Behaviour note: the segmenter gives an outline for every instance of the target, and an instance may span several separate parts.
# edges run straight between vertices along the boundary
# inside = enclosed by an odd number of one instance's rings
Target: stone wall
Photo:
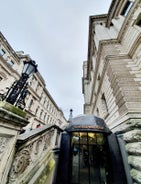
[[[132,179],[134,184],[140,184],[141,182],[141,144],[141,119],[131,119],[120,125],[121,126],[112,130],[114,131],[121,130],[116,133],[118,137],[122,137],[123,144],[123,148],[121,145],[121,152],[123,153],[125,148],[126,152],[124,156],[123,155],[124,164],[127,175],[129,182],[127,183],[131,184],[130,183],[132,184]],[[129,163],[129,168],[128,166]],[[128,174],[130,173],[130,175]],[[129,170],[129,173],[128,172]]]
[[[87,62],[84,63],[86,68],[83,74],[83,90],[85,103],[84,106],[84,113],[89,114],[94,114],[104,119],[110,129],[117,135],[121,149],[127,177],[128,181],[128,184],[137,183],[141,183],[141,168],[140,164],[141,158],[141,25],[136,23],[141,19],[140,15],[141,11],[141,1],[139,0],[134,1],[130,8],[126,9],[125,5],[127,1],[125,0],[121,1],[121,2],[113,0],[109,10],[109,14],[105,15],[93,16],[90,17],[90,25],[88,47],[88,57]],[[122,14],[125,7],[126,14]],[[105,27],[105,22],[106,16],[107,16],[107,22]]]

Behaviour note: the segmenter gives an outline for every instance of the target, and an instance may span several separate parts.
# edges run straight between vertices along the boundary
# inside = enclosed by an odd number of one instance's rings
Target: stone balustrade
[[[45,125],[39,128],[35,129],[31,131],[28,131],[22,134],[19,134],[21,129],[29,123],[26,118],[26,113],[23,111],[6,102],[0,101],[0,183],[3,184],[52,184],[53,180],[55,176],[55,170],[57,162],[56,156],[54,155],[53,148],[59,148],[59,144],[60,134],[62,130],[58,126],[54,125]]]
[[[58,130],[61,132],[61,129],[55,125],[45,125],[44,127],[38,128],[26,133],[19,135],[16,146],[16,153],[14,157],[13,163],[9,174],[8,180],[8,184],[38,184],[52,183],[53,177],[53,173],[55,166],[55,161],[53,153],[53,148],[55,148],[56,139]]]

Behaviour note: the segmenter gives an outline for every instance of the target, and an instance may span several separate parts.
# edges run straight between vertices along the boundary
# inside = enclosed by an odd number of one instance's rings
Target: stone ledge
[[[26,121],[26,119],[22,117],[17,115],[18,114],[14,114],[14,113],[7,110],[1,107],[0,108],[0,118],[2,121],[2,123],[6,122],[7,123],[14,124],[20,127],[24,127],[25,126],[29,123],[27,119]]]
[[[56,125],[50,124],[46,124],[48,125],[45,125],[39,128],[34,129],[28,132],[23,133],[25,134],[20,134],[18,137],[18,143],[22,143],[31,139],[32,138],[36,137],[50,130],[52,130],[56,129],[60,131],[61,133],[63,130],[61,128]]]
[[[14,114],[18,114],[17,115],[22,117],[25,118],[26,116],[26,112],[25,112],[22,110],[9,103],[5,101],[0,101],[0,108],[2,108]]]

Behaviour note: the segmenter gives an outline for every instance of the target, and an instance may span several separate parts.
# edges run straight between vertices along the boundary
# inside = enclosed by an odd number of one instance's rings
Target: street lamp
[[[29,78],[33,73],[37,72],[37,66],[35,62],[36,61],[31,60],[29,61],[24,61],[24,67],[22,73],[22,74],[26,74]]]
[[[19,80],[14,82],[10,89],[9,89],[3,99],[4,100],[11,104],[12,104],[20,108],[20,109],[24,109],[25,105],[25,98],[28,92],[28,83],[27,81],[30,76],[34,73],[37,72],[37,66],[35,62],[36,61],[30,60],[28,61],[24,61],[24,67],[22,73],[22,74]]]

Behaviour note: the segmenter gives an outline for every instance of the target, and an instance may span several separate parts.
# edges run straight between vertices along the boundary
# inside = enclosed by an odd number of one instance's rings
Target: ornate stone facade
[[[126,173],[127,177],[128,183],[141,183],[141,169],[138,163],[141,157],[141,149],[140,145],[141,143],[140,136],[141,108],[141,52],[140,50],[141,46],[140,42],[141,34],[141,4],[140,0],[135,0],[126,1],[128,0],[119,1],[112,1],[108,14],[91,16],[89,20],[89,35],[88,56],[88,60],[84,62],[83,69],[83,79],[84,109],[84,113],[89,114],[94,114],[103,118],[111,130],[116,133],[122,143],[120,144],[122,153],[124,148],[128,151],[122,154],[126,171],[128,166],[125,156],[127,154],[128,157],[129,169],[130,174]],[[135,149],[137,145],[139,149]]]
[[[0,165],[1,163],[1,162],[4,152],[6,149],[6,147],[8,143],[10,138],[2,137],[0,137]]]

